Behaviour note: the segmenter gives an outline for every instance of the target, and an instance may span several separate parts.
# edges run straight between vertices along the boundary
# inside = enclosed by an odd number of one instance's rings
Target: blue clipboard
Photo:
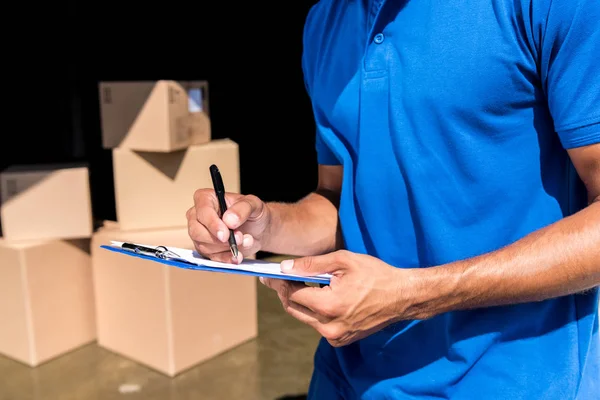
[[[181,260],[157,257],[138,253],[115,246],[106,245],[99,246],[103,249],[133,257],[135,257],[150,261],[157,262],[166,265],[179,268],[193,270],[245,275],[286,280],[327,285],[330,283],[330,278],[318,276],[314,277],[307,277],[295,275],[281,274],[272,274],[242,269],[228,268],[222,268],[213,266],[197,264]]]

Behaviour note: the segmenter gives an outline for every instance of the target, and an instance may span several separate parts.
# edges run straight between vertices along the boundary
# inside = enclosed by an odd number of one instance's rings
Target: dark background
[[[8,83],[4,93],[26,94],[14,102],[22,105],[4,116],[5,123],[0,150],[0,170],[12,164],[50,163],[81,161],[89,163],[94,215],[97,220],[116,219],[114,200],[111,151],[102,149],[97,82],[104,80],[208,80],[213,139],[230,137],[240,145],[241,191],[255,194],[265,200],[294,201],[315,188],[317,167],[314,146],[314,123],[309,100],[305,91],[301,69],[302,33],[305,18],[314,1],[266,2],[237,2],[173,1],[156,3],[136,1],[121,2],[91,1],[77,4],[67,3],[47,5],[37,10],[12,38],[9,47],[17,52],[10,63],[19,79]],[[34,34],[31,42],[24,41],[24,34]],[[8,146],[8,137],[17,142]]]

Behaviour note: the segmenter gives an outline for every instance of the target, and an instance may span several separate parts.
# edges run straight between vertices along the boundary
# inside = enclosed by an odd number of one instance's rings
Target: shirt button
[[[374,38],[374,42],[377,44],[381,44],[384,40],[384,35],[381,33],[377,33]]]

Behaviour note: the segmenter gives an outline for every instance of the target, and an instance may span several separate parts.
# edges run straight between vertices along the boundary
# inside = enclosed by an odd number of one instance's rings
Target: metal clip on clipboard
[[[159,246],[155,248],[152,248],[138,245],[129,243],[122,243],[121,248],[140,254],[153,257],[159,258],[165,260],[175,258],[179,258],[179,255],[166,248],[165,246]]]

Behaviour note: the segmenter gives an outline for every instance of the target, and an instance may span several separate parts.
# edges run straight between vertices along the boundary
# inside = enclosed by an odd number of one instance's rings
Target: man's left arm
[[[583,210],[535,232],[500,250],[471,259],[432,269],[424,273],[426,279],[438,285],[442,294],[423,310],[426,315],[446,310],[534,301],[580,292],[600,284],[600,142],[600,68],[596,60],[600,50],[600,2],[592,0],[574,0],[569,2],[538,2],[534,20],[537,32],[535,46],[539,59],[539,76],[556,132],[588,191],[590,204]]]
[[[583,292],[600,284],[600,143],[568,150],[574,165],[589,191],[589,205],[580,211],[532,233],[501,249],[472,258],[429,268],[395,268],[374,257],[342,250],[324,255],[283,261],[281,265],[282,271],[302,275],[333,274],[330,285],[320,288],[277,279],[260,279],[264,284],[277,291],[285,310],[292,316],[314,328],[334,346],[346,345],[371,334],[392,323],[403,320],[428,319],[445,312],[537,301]]]
[[[569,150],[569,154],[577,171],[588,190],[590,204],[585,209],[532,233],[518,241],[499,250],[473,258],[419,271],[421,275],[421,293],[415,295],[419,299],[413,310],[420,318],[427,318],[445,311],[537,301],[585,291],[600,284],[600,143]]]
[[[322,288],[310,287],[282,280],[266,279],[263,283],[277,291],[286,311],[299,320],[312,326],[334,346],[344,345],[368,335],[395,321],[428,318],[449,311],[537,301],[585,291],[600,284],[600,64],[595,60],[600,52],[600,3],[596,0],[574,0],[567,2],[537,1],[532,23],[535,28],[531,48],[535,50],[541,87],[546,96],[549,110],[562,145],[567,150],[578,173],[585,184],[590,197],[590,204],[580,211],[541,229],[501,249],[469,259],[429,268],[395,268],[373,257],[340,250],[326,255],[283,261],[281,267],[283,271],[309,275],[331,272],[334,276],[330,285]]]

